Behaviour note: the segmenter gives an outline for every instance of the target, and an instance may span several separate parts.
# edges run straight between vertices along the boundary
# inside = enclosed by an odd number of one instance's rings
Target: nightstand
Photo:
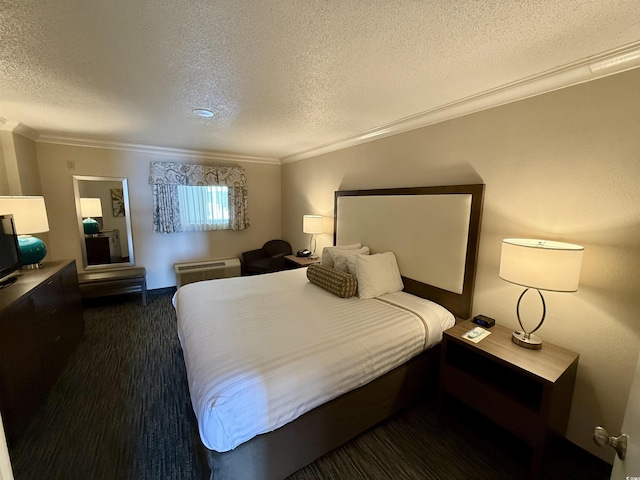
[[[287,255],[283,258],[285,258],[285,267],[288,269],[293,269],[297,268],[308,267],[309,265],[318,264],[322,261],[319,257],[315,258],[305,257],[298,257],[294,255]]]
[[[463,334],[477,326],[470,321],[465,321],[444,332],[442,343],[438,401],[441,408],[447,394],[458,399],[524,441],[532,447],[530,478],[537,478],[540,474],[547,441],[554,435],[563,436],[566,430],[578,363],[579,354],[544,341],[541,350],[530,350],[518,346],[511,341],[512,330],[495,324],[490,330],[492,334],[477,343],[462,338]]]

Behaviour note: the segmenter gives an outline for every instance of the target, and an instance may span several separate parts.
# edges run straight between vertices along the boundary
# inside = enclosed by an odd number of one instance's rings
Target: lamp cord
[[[527,339],[536,331],[541,327],[545,319],[546,313],[546,305],[542,293],[537,288],[536,290],[538,293],[542,302],[543,311],[542,312],[542,317],[538,325],[531,331],[527,332],[522,323],[520,313],[520,307],[521,301],[524,296],[530,289],[526,288],[522,293],[519,298],[517,304],[517,316],[519,324],[522,329],[524,334]]]

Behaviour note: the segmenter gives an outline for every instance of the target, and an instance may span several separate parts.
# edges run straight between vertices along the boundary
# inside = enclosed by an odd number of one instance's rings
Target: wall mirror
[[[110,268],[134,265],[134,257],[128,191],[126,178],[88,176],[74,176],[73,181],[79,238],[83,257],[83,265],[85,270]]]

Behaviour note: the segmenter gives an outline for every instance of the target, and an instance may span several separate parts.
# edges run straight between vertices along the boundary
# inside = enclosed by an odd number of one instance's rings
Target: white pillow
[[[347,268],[349,273],[352,274],[356,274],[356,269],[357,255],[355,256],[348,256],[346,257],[347,261]]]
[[[358,283],[358,293],[360,298],[371,298],[390,293],[400,291],[404,288],[395,255],[391,252],[370,255],[358,255],[356,258],[356,275]]]
[[[335,250],[330,252],[331,256],[333,259],[334,264],[333,268],[341,271],[350,273],[355,274],[355,257],[360,254],[365,255],[369,255],[370,251],[369,247],[365,246],[359,249],[339,250]],[[352,268],[349,267],[349,259],[354,259]]]
[[[350,245],[342,246],[324,247],[322,253],[321,260],[321,264],[325,265],[332,268],[334,267],[334,262],[331,253],[332,251],[358,249],[362,247],[362,243],[357,243]]]

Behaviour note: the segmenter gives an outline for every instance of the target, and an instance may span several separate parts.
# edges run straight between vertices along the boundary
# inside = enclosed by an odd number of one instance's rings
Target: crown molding
[[[10,121],[0,117],[0,131],[5,131],[15,133],[35,141],[39,137],[38,132],[31,128],[19,122]]]
[[[10,121],[0,117],[0,131],[9,131],[20,134],[37,142],[64,145],[127,151],[160,155],[170,155],[221,161],[272,164],[282,164],[291,163],[435,124],[575,85],[587,82],[640,67],[640,41],[566,65],[440,106],[348,137],[280,158],[238,155],[207,151],[162,147],[138,144],[100,141],[49,135],[40,135],[34,130],[19,122]]]
[[[523,79],[414,115],[396,121],[346,138],[280,158],[282,164],[294,162],[354,146],[449,120],[539,95],[640,67],[640,41]]]
[[[84,147],[89,148],[95,148],[161,155],[181,156],[185,157],[230,162],[259,163],[268,164],[280,164],[279,159],[275,158],[229,154],[207,151],[162,147],[138,144],[134,144],[114,142],[98,141],[57,136],[42,135],[37,138],[37,143],[42,143]]]

